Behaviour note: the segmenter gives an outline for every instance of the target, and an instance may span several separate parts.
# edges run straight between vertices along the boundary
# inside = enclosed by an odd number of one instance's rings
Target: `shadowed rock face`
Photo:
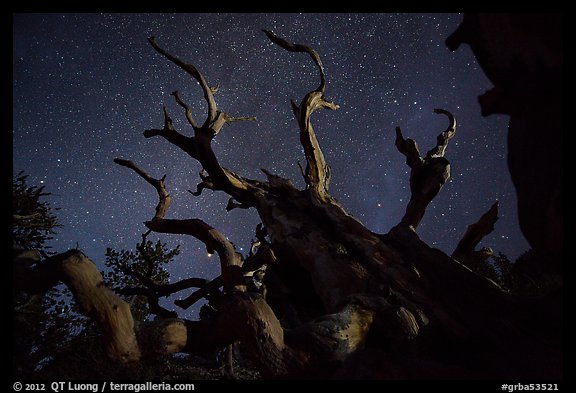
[[[478,98],[484,116],[496,113],[510,115],[508,139],[508,165],[517,193],[520,228],[535,252],[542,256],[540,269],[562,274],[563,224],[562,183],[563,95],[563,41],[562,37],[563,19],[561,14],[466,14],[461,25],[445,42],[449,48],[454,51],[463,43],[469,44],[486,75],[495,86]]]

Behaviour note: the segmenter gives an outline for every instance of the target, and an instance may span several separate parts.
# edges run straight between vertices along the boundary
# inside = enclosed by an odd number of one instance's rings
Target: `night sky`
[[[500,200],[500,218],[493,232],[481,243],[514,259],[529,248],[518,227],[515,193],[506,164],[507,116],[481,117],[477,97],[491,86],[467,45],[452,54],[443,42],[462,20],[462,14],[22,14],[13,16],[13,174],[26,170],[31,184],[42,184],[53,194],[50,199],[63,226],[51,245],[59,252],[77,245],[103,269],[105,248],[132,249],[146,229],[142,223],[152,218],[158,197],[154,189],[135,173],[112,162],[115,157],[130,159],[155,178],[167,175],[166,185],[174,200],[166,218],[200,218],[224,233],[246,255],[258,220],[256,210],[225,211],[228,195],[208,190],[196,198],[186,190],[195,190],[201,165],[160,137],[144,139],[143,130],[163,127],[162,105],[166,104],[178,130],[190,136],[192,131],[170,93],[177,89],[194,109],[197,120],[205,120],[206,107],[199,84],[152,49],[145,38],[154,35],[163,48],[198,67],[211,85],[221,83],[216,99],[220,109],[233,116],[257,116],[258,122],[238,122],[224,128],[212,143],[221,164],[249,178],[265,179],[260,167],[304,185],[296,161],[305,162],[289,100],[300,101],[306,93],[318,86],[318,71],[307,54],[290,53],[272,44],[260,30],[265,28],[288,40],[313,46],[321,55],[327,78],[326,98],[340,105],[340,110],[315,112],[313,122],[324,153],[332,169],[331,194],[370,229],[384,234],[402,219],[409,196],[409,169],[394,145],[395,127],[400,125],[405,137],[415,138],[423,154],[435,145],[436,136],[448,126],[447,117],[434,114],[433,108],[444,108],[455,114],[459,127],[446,152],[453,176],[430,205],[417,233],[429,244],[450,254],[468,225],[477,220],[496,200]],[[208,257],[204,245],[192,237],[160,235],[171,247],[181,243],[182,253],[169,269],[174,280],[194,276],[212,278],[220,272],[217,260]]]

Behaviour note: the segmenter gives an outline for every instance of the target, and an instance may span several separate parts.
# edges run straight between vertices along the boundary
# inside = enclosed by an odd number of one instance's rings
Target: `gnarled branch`
[[[434,109],[434,113],[439,114],[443,114],[449,117],[449,125],[446,130],[438,135],[437,140],[437,145],[432,149],[427,152],[426,158],[429,159],[435,157],[443,157],[449,141],[455,134],[456,130],[456,121],[454,116],[449,112],[443,109],[438,109]]]
[[[196,196],[200,196],[203,190],[206,189],[214,190],[215,186],[213,181],[210,176],[206,174],[206,172],[202,167],[202,169],[199,174],[199,175],[202,180],[203,181],[198,184],[197,183],[197,188],[195,192],[188,190],[192,195]]]
[[[494,230],[494,226],[498,218],[498,202],[495,202],[488,211],[484,213],[478,221],[468,226],[465,233],[452,254],[453,258],[458,260],[462,263],[473,269],[472,264],[476,265],[488,259],[493,253],[490,248],[484,248],[480,250],[474,250],[480,241]]]
[[[62,281],[69,287],[81,312],[95,320],[100,331],[108,354],[111,358],[123,362],[137,361],[147,357],[155,357],[178,352],[192,353],[209,349],[220,348],[241,339],[259,363],[266,376],[284,376],[320,363],[330,364],[356,349],[361,343],[368,331],[371,321],[371,313],[355,305],[345,307],[340,313],[327,316],[292,334],[299,342],[311,342],[322,347],[319,355],[311,348],[291,347],[284,339],[284,330],[270,307],[260,294],[255,293],[233,292],[223,297],[219,309],[214,317],[201,321],[188,321],[172,318],[168,318],[145,322],[135,325],[129,305],[103,284],[101,275],[92,261],[77,249],[53,257],[28,271],[24,282],[15,281],[15,285],[24,284],[20,289],[47,289]],[[360,318],[366,321],[359,332],[349,330],[352,323],[356,324]],[[324,346],[328,341],[340,349],[334,353],[331,347]]]
[[[186,63],[169,53],[159,46],[154,37],[150,37],[148,40],[155,50],[180,67],[195,79],[200,85],[204,94],[204,98],[208,104],[208,115],[204,125],[215,120],[217,115],[217,107],[212,90],[209,86],[204,77],[194,65]]]
[[[420,154],[417,142],[411,138],[405,139],[404,138],[400,127],[396,127],[396,136],[395,145],[398,151],[403,154],[406,158],[406,163],[409,167],[414,169],[416,167],[423,164],[423,161]]]
[[[221,274],[214,279],[208,282],[190,295],[184,299],[175,300],[174,304],[183,309],[187,309],[201,299],[206,297],[211,294],[216,292],[221,287],[225,284]]]
[[[163,219],[145,222],[146,226],[153,231],[161,233],[184,234],[190,235],[202,241],[206,245],[208,249],[216,251],[220,259],[222,274],[224,281],[224,287],[227,292],[234,291],[244,291],[246,290],[243,278],[242,269],[242,259],[240,254],[236,252],[234,245],[221,233],[203,221],[198,219],[177,220],[173,219]]]
[[[160,285],[153,283],[147,288],[141,287],[127,287],[116,290],[119,294],[130,296],[131,295],[146,295],[149,288],[159,297],[166,297],[183,290],[196,287],[197,288],[203,287],[210,281],[202,278],[187,278],[171,284]]]
[[[129,305],[104,285],[102,276],[92,261],[78,250],[72,250],[65,253],[56,255],[29,269],[14,282],[15,287],[30,293],[42,293],[61,282],[67,285],[74,297],[80,312],[93,319],[98,327],[107,353],[110,358],[123,363],[138,361],[147,357],[156,357],[178,352],[191,352],[222,347],[241,338],[257,349],[264,365],[270,364],[270,368],[276,372],[286,372],[286,368],[273,368],[279,361],[284,362],[283,344],[283,331],[273,313],[263,299],[257,295],[245,296],[238,292],[231,294],[216,317],[206,321],[185,321],[180,319],[168,318],[135,324]]]
[[[219,111],[214,98],[214,93],[218,90],[219,86],[212,88],[209,86],[203,74],[192,64],[186,63],[168,52],[158,45],[154,37],[150,37],[148,40],[155,50],[180,67],[195,79],[200,85],[204,94],[204,97],[208,105],[208,112],[207,117],[203,125],[199,127],[192,117],[191,108],[186,104],[182,100],[177,92],[172,93],[176,99],[177,103],[185,109],[187,119],[194,129],[197,137],[201,135],[205,137],[212,138],[219,132],[223,125],[231,122],[245,120],[257,120],[253,117],[234,117]]]
[[[203,288],[209,281],[205,279],[197,278],[189,278],[171,284],[159,285],[151,281],[145,284],[145,287],[127,287],[116,290],[119,293],[126,296],[131,296],[138,295],[146,297],[149,305],[149,309],[151,313],[162,318],[173,318],[177,316],[176,312],[167,310],[159,305],[159,297],[166,297],[172,294],[192,287]]]
[[[243,264],[242,269],[243,273],[249,273],[261,268],[262,266],[276,262],[276,257],[272,249],[268,244],[263,244],[255,254],[249,256]],[[186,298],[181,300],[177,300],[173,303],[185,310],[201,299],[215,292],[225,283],[221,274],[211,281],[205,284]]]
[[[410,226],[415,230],[421,221],[428,205],[437,194],[450,177],[450,165],[448,160],[444,156],[445,150],[450,139],[455,135],[456,121],[453,115],[448,111],[441,109],[435,109],[434,112],[438,114],[444,114],[448,116],[450,123],[447,129],[438,135],[437,140],[437,145],[427,153],[426,158],[421,158],[417,143],[411,139],[404,139],[400,127],[396,127],[396,140],[395,144],[399,152],[403,154],[406,158],[406,164],[411,168],[410,179],[410,183],[411,197],[406,209],[406,213],[402,219],[401,224]]]
[[[317,139],[310,120],[312,113],[316,110],[322,108],[336,110],[339,106],[327,100],[324,95],[326,83],[323,67],[318,53],[310,47],[300,44],[294,44],[276,36],[270,31],[264,30],[269,39],[274,43],[283,48],[291,52],[304,52],[310,55],[319,69],[320,70],[321,82],[318,88],[306,94],[300,105],[291,100],[293,112],[300,128],[300,142],[304,149],[307,162],[306,171],[304,176],[307,186],[311,191],[316,200],[323,202],[327,202],[330,198],[328,191],[330,176],[330,171]]]
[[[323,94],[324,94],[326,83],[325,75],[324,70],[319,54],[312,48],[305,45],[299,44],[295,44],[287,41],[277,36],[273,32],[266,30],[262,30],[272,42],[281,47],[291,52],[304,52],[309,54],[319,69],[320,73],[321,82],[319,87],[315,90]]]
[[[227,124],[238,121],[257,121],[257,118],[255,117],[246,116],[242,117],[236,117],[225,114],[225,120]]]
[[[178,91],[173,91],[170,95],[174,96],[175,100],[179,105],[185,109],[185,115],[189,123],[193,128],[195,130],[199,128],[199,127],[194,118],[193,119],[192,109],[189,105],[184,102],[180,96]]]
[[[131,161],[118,158],[115,158],[114,161],[117,164],[131,169],[144,179],[156,189],[158,194],[159,200],[158,204],[156,208],[155,213],[153,220],[163,219],[169,208],[171,203],[171,197],[167,191],[164,183],[166,176],[165,174],[161,179],[157,179],[153,178],[147,173]]]
[[[161,129],[152,129],[146,130],[143,134],[145,138],[150,138],[156,136],[161,136],[185,152],[194,159],[199,160],[199,155],[197,151],[197,145],[194,137],[188,137],[183,135],[174,129],[172,120],[168,113],[167,109],[163,106],[164,120],[164,127]]]
[[[113,160],[118,164],[132,169],[157,189],[160,200],[156,215],[151,221],[144,222],[150,230],[163,233],[187,234],[195,237],[205,243],[208,249],[218,252],[221,264],[221,268],[224,279],[224,286],[227,291],[245,291],[245,285],[242,276],[242,259],[240,254],[236,252],[234,245],[223,235],[218,231],[201,220],[197,219],[181,220],[163,219],[169,205],[170,197],[164,185],[164,177],[160,180],[153,179],[145,172],[130,161],[119,159]],[[146,277],[143,276],[142,280],[146,281]],[[168,201],[167,205],[164,201]]]
[[[148,40],[155,50],[187,72],[200,84],[206,101],[208,105],[208,111],[207,118],[200,127],[193,117],[191,108],[181,98],[177,91],[173,93],[177,103],[185,109],[186,116],[194,131],[194,137],[186,137],[174,130],[171,122],[167,125],[167,120],[165,120],[165,126],[162,130],[154,129],[145,131],[145,137],[162,136],[197,160],[208,173],[213,181],[213,189],[223,190],[236,199],[243,202],[248,203],[253,196],[251,192],[247,192],[250,188],[250,182],[221,166],[211,146],[211,141],[220,131],[224,125],[235,121],[248,120],[256,120],[252,117],[234,117],[218,110],[214,97],[214,89],[210,88],[203,74],[194,66],[181,60],[160,47],[153,36]],[[164,119],[169,119],[166,109]]]

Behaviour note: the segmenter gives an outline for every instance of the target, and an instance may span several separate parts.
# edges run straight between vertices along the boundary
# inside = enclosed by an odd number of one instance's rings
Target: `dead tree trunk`
[[[437,194],[450,177],[450,165],[448,160],[444,158],[444,154],[450,139],[455,135],[456,127],[456,121],[453,115],[448,111],[441,109],[435,109],[434,112],[440,114],[444,114],[448,116],[450,123],[446,131],[439,134],[437,138],[437,145],[427,153],[425,158],[421,157],[417,143],[411,139],[404,139],[400,127],[396,127],[396,140],[395,144],[397,148],[402,154],[406,156],[406,164],[411,168],[410,181],[411,197],[408,203],[405,214],[401,222],[416,229],[423,217],[426,209],[428,205]]]
[[[300,191],[288,180],[265,171],[267,181],[247,179],[220,165],[210,143],[227,122],[252,119],[232,117],[220,111],[214,98],[214,92],[198,69],[164,50],[153,38],[148,39],[155,50],[189,74],[201,86],[208,108],[206,120],[201,124],[195,120],[192,109],[174,92],[176,103],[183,108],[194,135],[189,137],[176,130],[165,107],[163,128],[144,131],[145,138],[160,136],[200,163],[202,172],[196,195],[206,188],[223,191],[231,197],[227,210],[238,207],[255,209],[263,223],[257,230],[258,241],[247,258],[239,254],[225,236],[199,219],[168,219],[169,195],[163,179],[157,181],[130,161],[115,159],[116,163],[133,170],[156,188],[160,199],[154,217],[144,224],[154,232],[192,235],[204,243],[208,251],[219,255],[222,275],[207,284],[200,280],[149,289],[157,296],[200,284],[199,291],[175,303],[184,309],[205,295],[215,300],[215,316],[199,322],[165,319],[135,327],[125,303],[103,288],[93,265],[85,262],[75,275],[60,275],[53,278],[65,281],[86,313],[99,321],[110,356],[123,361],[136,360],[147,354],[220,348],[241,340],[267,378],[315,378],[487,378],[556,377],[560,375],[561,349],[552,335],[542,335],[536,320],[547,314],[550,299],[523,299],[512,295],[444,253],[425,244],[415,232],[427,206],[449,177],[449,163],[444,154],[448,142],[455,134],[456,121],[450,112],[437,108],[435,112],[447,115],[450,122],[448,129],[439,135],[437,146],[422,159],[414,140],[404,139],[398,127],[396,145],[411,168],[410,184],[412,195],[402,222],[386,234],[374,233],[349,214],[329,193],[330,168],[323,154],[311,121],[313,111],[323,108],[335,110],[339,107],[325,98],[326,80],[319,54],[308,46],[290,43],[266,31],[269,40],[288,51],[308,54],[320,70],[320,86],[305,95],[300,104],[292,103],[307,164],[303,172],[306,188]],[[247,291],[244,274],[266,268],[263,292]],[[117,334],[127,338],[127,348],[115,348]],[[163,332],[161,343],[147,344],[159,331]],[[41,271],[45,265],[38,265],[30,271]],[[109,314],[115,315],[111,323],[104,317]]]

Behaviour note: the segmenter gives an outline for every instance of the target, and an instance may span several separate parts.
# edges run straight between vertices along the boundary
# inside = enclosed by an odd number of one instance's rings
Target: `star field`
[[[436,136],[447,127],[447,118],[433,114],[433,108],[444,108],[454,113],[458,122],[457,134],[448,146],[446,156],[451,162],[452,177],[431,204],[417,232],[429,244],[450,254],[468,225],[476,221],[496,200],[500,200],[500,218],[494,231],[481,243],[514,259],[528,249],[517,222],[515,193],[506,164],[507,116],[481,117],[476,97],[491,86],[466,45],[452,54],[443,43],[463,18],[456,14],[20,14],[13,16],[13,172],[27,171],[30,183],[45,184],[63,226],[51,245],[60,252],[78,246],[102,268],[106,247],[132,249],[145,229],[142,222],[152,218],[158,198],[154,189],[134,173],[111,162],[116,157],[130,159],[155,178],[167,174],[166,185],[174,200],[167,218],[200,218],[225,233],[246,255],[258,220],[255,210],[225,211],[228,195],[207,190],[198,198],[189,193],[199,181],[200,166],[162,138],[143,139],[142,131],[163,126],[162,105],[166,105],[179,132],[192,135],[181,109],[169,94],[176,89],[193,108],[196,119],[203,121],[207,109],[198,83],[154,51],[145,39],[153,34],[163,48],[200,68],[211,86],[221,83],[216,98],[220,110],[234,116],[257,116],[258,122],[238,122],[224,128],[212,144],[221,164],[249,178],[265,179],[259,168],[265,168],[304,187],[296,161],[305,162],[289,100],[299,100],[319,83],[317,70],[307,55],[286,52],[271,43],[260,30],[265,28],[290,41],[310,45],[321,55],[327,78],[326,98],[340,105],[338,111],[319,111],[313,117],[315,129],[332,172],[331,193],[355,216],[374,232],[384,233],[400,221],[409,198],[409,169],[394,145],[395,127],[400,125],[405,137],[415,138],[423,154],[435,145]],[[161,235],[170,246],[182,243],[182,253],[170,268],[173,279],[197,276],[210,278],[218,275],[219,265],[207,256],[203,243],[190,237]]]

